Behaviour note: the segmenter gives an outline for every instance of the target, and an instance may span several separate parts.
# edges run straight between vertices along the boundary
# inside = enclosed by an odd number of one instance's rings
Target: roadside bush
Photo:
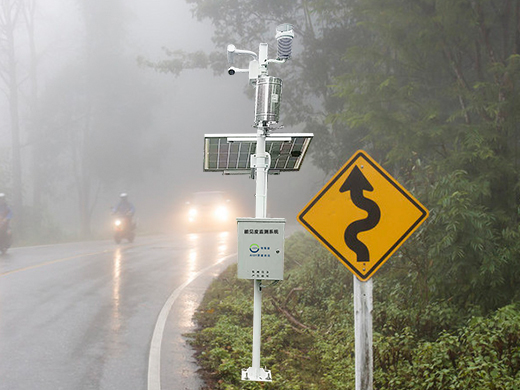
[[[209,288],[195,317],[200,329],[192,335],[192,342],[198,351],[198,361],[205,372],[211,389],[355,390],[355,352],[352,286],[352,274],[315,241],[302,234],[296,234],[287,240],[286,280],[273,286],[265,282],[262,319],[262,364],[272,371],[273,383],[244,382],[240,380],[241,369],[251,366],[253,293],[252,281],[236,279],[236,266],[229,267]],[[520,389],[520,306],[511,304],[486,317],[473,315],[479,310],[460,310],[448,301],[419,304],[407,294],[407,287],[400,285],[392,275],[381,272],[374,283],[374,388],[389,390],[478,390],[482,389],[507,390]]]
[[[511,305],[498,310],[494,315],[487,318],[477,317],[471,319],[467,325],[452,333],[445,332],[434,342],[424,341],[416,342],[408,330],[394,336],[378,337],[374,344],[375,359],[377,364],[375,387],[391,390],[439,389],[472,390],[490,389],[499,390],[514,390],[520,388],[520,306]]]

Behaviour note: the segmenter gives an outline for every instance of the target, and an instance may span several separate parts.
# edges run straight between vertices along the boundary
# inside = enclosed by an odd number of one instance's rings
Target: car
[[[225,192],[221,191],[203,191],[192,193],[190,200],[186,202],[185,219],[186,225],[189,231],[193,232],[198,231],[221,231],[230,230],[236,227],[236,211],[233,207],[231,200],[227,197]]]

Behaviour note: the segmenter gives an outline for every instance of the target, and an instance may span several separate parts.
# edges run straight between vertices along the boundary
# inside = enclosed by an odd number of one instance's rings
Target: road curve
[[[192,315],[211,280],[235,259],[236,238],[233,233],[209,233],[139,237],[134,244],[115,245],[112,241],[86,242],[34,247],[14,248],[0,259],[0,390],[27,389],[49,390],[64,389],[170,390],[199,389],[202,383],[195,373],[197,368],[182,335],[193,329]]]

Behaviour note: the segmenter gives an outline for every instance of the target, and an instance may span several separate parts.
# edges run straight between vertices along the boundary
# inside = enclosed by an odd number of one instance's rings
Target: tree
[[[352,1],[329,1],[325,2],[301,0],[295,1],[248,1],[226,0],[222,1],[206,0],[187,0],[193,7],[193,14],[200,20],[209,19],[215,27],[215,33],[213,39],[218,50],[211,53],[188,53],[181,51],[164,49],[168,59],[154,62],[140,58],[141,64],[154,67],[158,71],[177,75],[185,68],[212,68],[215,74],[224,75],[228,66],[225,51],[228,43],[234,43],[238,48],[256,51],[260,42],[270,43],[271,57],[275,41],[275,27],[282,22],[292,23],[296,34],[290,66],[270,65],[270,74],[282,78],[284,83],[282,119],[286,125],[302,126],[304,131],[314,132],[322,130],[323,137],[314,139],[314,155],[318,164],[328,173],[337,169],[337,152],[346,157],[353,147],[340,151],[338,145],[327,130],[337,125],[327,121],[328,115],[342,109],[342,104],[329,87],[333,82],[335,77],[345,73],[348,65],[341,61],[345,47],[356,41],[356,30],[349,12]]]
[[[1,49],[4,61],[1,66],[0,71],[5,87],[5,92],[9,109],[11,136],[11,182],[9,190],[12,197],[15,211],[17,230],[16,236],[24,239],[29,237],[40,226],[29,206],[31,201],[27,199],[27,192],[30,188],[27,179],[30,173],[35,177],[33,185],[33,210],[40,208],[38,185],[43,179],[37,163],[38,159],[38,141],[37,137],[38,129],[37,111],[38,101],[38,57],[36,37],[36,26],[37,0],[2,0],[0,7],[1,11],[0,22]],[[26,146],[30,146],[32,155],[22,152]],[[26,166],[30,169],[21,169]]]
[[[516,261],[518,254],[518,229],[519,185],[518,144],[519,140],[518,111],[520,64],[518,35],[520,2],[516,1],[398,1],[390,2],[371,0],[358,3],[353,12],[371,40],[347,50],[345,60],[353,69],[338,79],[336,91],[344,101],[343,111],[332,119],[363,135],[363,144],[372,148],[425,199],[432,212],[428,230],[423,236],[423,252],[414,254],[424,260],[410,259],[411,263],[431,264],[423,280],[435,299],[454,299],[462,305],[476,303],[488,310],[506,304],[517,296],[520,270]]]
[[[41,161],[43,160],[44,151],[42,148],[41,130],[39,124],[38,114],[39,96],[39,77],[38,70],[39,60],[38,58],[40,54],[37,49],[36,28],[36,17],[38,8],[38,4],[36,0],[24,0],[23,15],[23,19],[27,34],[28,44],[28,86],[27,116],[25,122],[27,137],[26,146],[30,146],[30,161],[26,161],[30,168],[30,178],[26,175],[26,182],[32,182],[32,210],[24,209],[24,217],[27,223],[24,226],[24,237],[39,237],[41,230],[47,228],[43,222],[45,211],[42,199],[42,190],[45,180],[45,173],[42,169]]]
[[[1,0],[0,5],[0,53],[2,53],[0,63],[0,76],[5,87],[4,92],[8,101],[11,136],[11,155],[12,187],[13,205],[20,218],[17,220],[22,221],[22,207],[23,203],[22,196],[22,168],[21,145],[20,103],[19,92],[19,79],[17,63],[16,30],[20,26],[24,4],[23,0]]]
[[[423,305],[431,299],[449,299],[463,306],[476,303],[486,311],[501,306],[518,297],[520,277],[518,215],[519,211],[518,100],[520,34],[519,30],[520,2],[515,0],[444,0],[284,1],[188,0],[199,19],[210,19],[215,27],[214,41],[222,54],[214,55],[208,63],[223,72],[226,68],[224,55],[226,43],[232,42],[241,48],[253,48],[260,42],[269,42],[277,22],[290,22],[296,26],[295,50],[290,71],[286,67],[275,70],[289,88],[284,89],[284,111],[289,111],[286,121],[290,124],[301,124],[316,134],[312,152],[315,163],[330,175],[358,148],[366,149],[402,181],[430,208],[431,216],[422,233],[401,250],[402,261],[395,271],[397,279],[415,275],[412,282]],[[160,70],[177,72],[185,65],[186,53],[170,52],[172,59],[156,64]]]
[[[151,143],[144,139],[150,126],[153,106],[158,103],[159,98],[135,63],[135,58],[127,53],[126,20],[126,4],[120,0],[99,1],[78,1],[80,13],[85,23],[85,33],[79,56],[64,64],[56,76],[43,91],[39,107],[41,129],[40,148],[46,151],[40,162],[40,167],[46,171],[45,192],[56,197],[64,191],[75,194],[80,218],[80,234],[85,237],[91,236],[92,217],[97,205],[98,196],[108,191],[125,190],[141,181],[146,169],[152,169],[164,153],[157,153],[156,149],[168,146],[161,139]]]

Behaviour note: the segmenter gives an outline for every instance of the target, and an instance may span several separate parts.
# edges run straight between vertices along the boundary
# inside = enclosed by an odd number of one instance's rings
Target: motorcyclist
[[[133,225],[133,217],[135,213],[135,208],[132,203],[129,202],[127,193],[121,193],[120,196],[120,200],[118,204],[113,209],[113,213],[117,216],[124,217],[128,219],[128,220],[131,224],[132,227]]]
[[[4,193],[0,193],[0,226],[5,227],[9,233],[10,231],[10,221],[12,217],[12,211],[9,205],[7,204]]]
[[[0,193],[0,250],[3,255],[10,246],[12,242],[12,234],[10,228],[10,221],[12,217],[12,211],[6,201],[4,193]]]

